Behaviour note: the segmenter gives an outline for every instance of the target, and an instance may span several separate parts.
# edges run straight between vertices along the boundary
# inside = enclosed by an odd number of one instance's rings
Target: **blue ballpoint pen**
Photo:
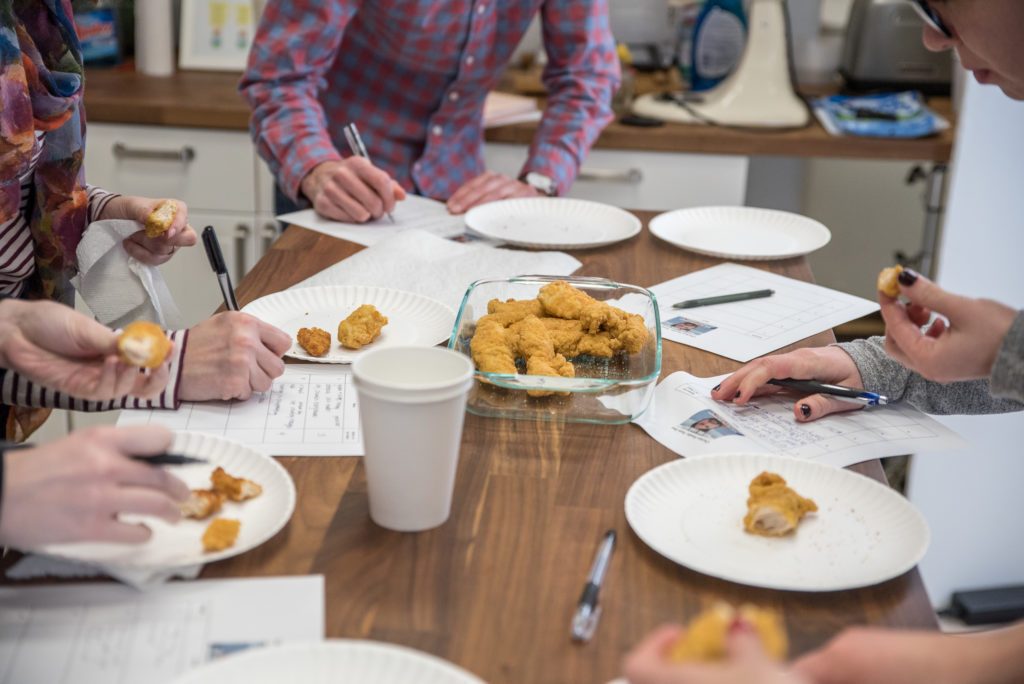
[[[598,603],[598,594],[607,571],[616,542],[616,534],[614,530],[608,530],[604,536],[597,553],[586,584],[578,602],[572,623],[572,636],[574,640],[582,642],[589,641],[596,629],[602,611]]]
[[[848,399],[860,402],[870,406],[885,405],[890,401],[886,396],[866,390],[819,382],[811,380],[798,380],[786,378],[788,379],[773,379],[768,381],[769,384],[811,394],[823,394],[832,396],[842,399]]]

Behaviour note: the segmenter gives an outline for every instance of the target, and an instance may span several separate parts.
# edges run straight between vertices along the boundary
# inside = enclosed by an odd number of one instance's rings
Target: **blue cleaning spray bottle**
[[[707,0],[695,24],[692,44],[691,81],[691,89],[695,91],[703,91],[711,89],[729,75],[739,62],[745,45],[747,29],[747,22],[742,0]]]

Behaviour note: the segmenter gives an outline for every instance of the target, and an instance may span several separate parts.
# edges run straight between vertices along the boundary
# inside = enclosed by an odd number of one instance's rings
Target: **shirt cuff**
[[[109,192],[96,186],[87,185],[88,199],[87,223],[91,223],[98,220],[111,200],[121,196],[121,194]]]
[[[520,178],[531,172],[535,172],[552,179],[558,195],[563,196],[568,193],[578,172],[579,164],[575,156],[564,148],[556,144],[542,142],[534,144],[531,148],[528,159],[521,171]]]
[[[295,202],[300,202],[304,197],[301,190],[301,185],[306,176],[319,164],[332,161],[341,161],[344,157],[330,144],[324,144],[322,140],[317,139],[313,143],[296,145],[281,166],[281,186],[287,196]],[[311,202],[313,198],[306,198]]]
[[[1024,311],[1020,311],[1014,320],[1001,345],[992,368],[990,379],[990,386],[993,396],[1021,400],[1024,396]]]

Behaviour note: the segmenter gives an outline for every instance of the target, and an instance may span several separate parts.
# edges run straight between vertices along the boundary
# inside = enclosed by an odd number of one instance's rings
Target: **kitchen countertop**
[[[658,128],[635,128],[615,122],[606,128],[594,146],[599,149],[692,153],[871,159],[900,159],[947,162],[951,155],[956,127],[932,137],[912,140],[869,139],[831,136],[815,121],[806,128],[785,132],[750,131],[670,123]],[[85,100],[88,118],[92,122],[193,127],[233,130],[248,130],[249,108],[236,90],[240,75],[233,73],[182,71],[166,78],[145,76],[123,68],[88,70]],[[488,129],[484,138],[490,143],[530,144],[537,126],[535,122]],[[953,119],[949,98],[931,98],[928,104],[945,117]]]

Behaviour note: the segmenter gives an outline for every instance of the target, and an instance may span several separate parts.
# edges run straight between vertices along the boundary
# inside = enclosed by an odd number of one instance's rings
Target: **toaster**
[[[921,38],[923,22],[906,0],[854,0],[846,33],[840,72],[850,90],[903,89],[916,89],[928,94],[949,94],[952,75],[952,57],[950,52],[930,52],[923,46]]]

